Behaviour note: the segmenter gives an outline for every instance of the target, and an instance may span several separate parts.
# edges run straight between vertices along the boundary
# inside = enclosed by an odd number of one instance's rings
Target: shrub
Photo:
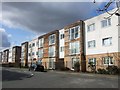
[[[78,62],[77,61],[74,65],[74,71],[79,72],[80,70],[80,63]]]
[[[62,71],[69,71],[71,70],[67,67],[63,67],[59,69]]]
[[[107,74],[108,72],[104,69],[100,69],[100,67],[97,71],[98,74]]]
[[[107,70],[109,74],[118,74],[119,72],[119,68],[116,66],[109,66],[105,69]]]

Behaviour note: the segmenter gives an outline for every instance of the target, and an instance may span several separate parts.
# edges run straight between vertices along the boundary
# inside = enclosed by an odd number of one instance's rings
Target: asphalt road
[[[3,68],[2,71],[2,88],[118,88],[118,76],[113,76],[92,74],[76,73],[60,72],[56,71],[40,72],[29,72],[28,70],[22,69],[15,69]],[[31,74],[34,73],[34,74],[32,77]]]

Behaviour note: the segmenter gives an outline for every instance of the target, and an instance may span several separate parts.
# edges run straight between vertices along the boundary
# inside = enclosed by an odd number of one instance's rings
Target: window
[[[88,41],[88,48],[91,48],[96,46],[95,40],[91,40],[93,41]]]
[[[27,54],[30,56],[31,56],[31,53]]]
[[[49,45],[55,44],[55,34],[53,34],[49,36]]]
[[[88,25],[87,29],[88,27],[87,31],[89,31],[87,32],[95,30],[95,23]]]
[[[43,49],[39,49],[38,52],[38,56],[39,58],[43,58]]]
[[[38,40],[36,43],[36,46],[38,46]]]
[[[64,46],[60,47],[60,52],[63,52],[64,51],[64,47],[62,47]]]
[[[29,44],[29,48],[31,48],[31,44]]]
[[[78,38],[79,38],[80,34],[79,32],[80,30],[78,26],[70,29],[69,30],[69,39],[72,40]]]
[[[102,39],[102,42],[103,46],[107,46],[112,45],[112,37],[108,37],[110,38],[106,38]]]
[[[70,54],[79,54],[80,52],[80,45],[79,41],[77,41],[69,44]]]
[[[32,54],[33,55],[35,55],[33,51]]]
[[[75,63],[78,62],[79,62],[79,58],[72,58],[72,68],[74,68]]]
[[[64,34],[61,34],[60,37],[60,39],[63,39],[64,38]]]
[[[103,20],[101,21],[101,25],[102,29],[104,27],[106,27],[111,25],[111,19],[110,18],[108,19]]]
[[[53,58],[50,58],[49,61],[49,69],[55,69],[55,62]]]
[[[38,55],[38,52],[36,52],[36,55]]]
[[[55,46],[51,46],[50,48],[49,46],[49,57],[54,57],[55,55]]]
[[[103,59],[103,64],[106,65],[112,65],[113,63],[113,57],[108,56],[106,57],[101,58]]]
[[[33,48],[35,45],[35,43],[33,43],[32,46]]]
[[[96,65],[96,58],[89,58],[88,60],[88,64],[93,63],[91,64]]]
[[[40,38],[42,39],[39,39],[39,48],[42,47],[43,47],[44,42],[44,38]]]

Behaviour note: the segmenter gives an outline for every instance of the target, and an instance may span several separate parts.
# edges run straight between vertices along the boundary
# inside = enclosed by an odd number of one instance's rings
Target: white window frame
[[[105,65],[113,65],[114,63],[113,57],[109,56],[104,57],[102,58],[104,66]],[[112,64],[111,62],[112,59]]]
[[[96,40],[90,40],[92,41],[88,41],[88,42],[87,45],[88,43],[88,48],[95,48],[96,46]],[[92,42],[92,46],[91,44]]]
[[[55,55],[55,46],[51,46],[50,48],[49,46],[49,52],[48,50],[49,54],[49,57],[54,57]]]
[[[64,52],[64,46],[61,46],[60,48],[60,52]]]
[[[43,49],[39,49],[38,52],[38,58],[43,58]]]
[[[87,26],[87,32],[94,31],[95,29],[95,23],[93,23]]]
[[[75,54],[79,54],[80,52],[80,42],[78,41],[74,42],[69,43],[69,54],[71,55]],[[76,46],[77,44],[77,48]]]
[[[53,58],[49,58],[49,69],[55,69],[55,59]]]
[[[44,38],[40,38],[42,39],[39,39],[39,48],[44,47]]]
[[[31,48],[31,44],[29,44],[29,48]]]
[[[88,65],[91,61],[93,64],[94,65],[96,65],[96,58],[88,58]]]
[[[105,46],[111,46],[112,44],[112,37],[107,37],[109,38],[103,38],[102,41],[102,45]],[[105,41],[106,39],[107,43],[105,45]],[[109,45],[108,43],[107,39],[108,41],[109,39]]]
[[[71,40],[76,39],[80,37],[80,26],[75,26],[77,27],[70,28],[69,31],[69,40]],[[78,36],[76,38],[75,34],[76,36],[76,28],[79,28],[77,30]],[[73,29],[73,34],[72,32]]]
[[[49,45],[55,44],[56,40],[56,36],[57,35],[53,34],[49,36]],[[53,39],[53,37],[54,37],[54,38]],[[55,42],[52,42],[53,41]]]
[[[64,34],[60,34],[60,39],[64,39]]]
[[[35,47],[35,43],[32,43],[32,47]]]
[[[101,21],[101,27],[104,28],[110,26],[111,26],[111,18],[107,18],[109,19],[105,19]]]

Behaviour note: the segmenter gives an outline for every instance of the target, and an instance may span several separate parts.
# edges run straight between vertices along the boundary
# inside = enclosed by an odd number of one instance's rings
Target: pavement
[[[5,88],[118,88],[118,76],[116,75],[106,75],[98,74],[84,73],[68,72],[59,71],[55,71],[51,70],[47,72],[31,72],[27,70],[29,69],[11,68],[3,68],[2,71],[2,87]]]
[[[79,72],[67,71],[61,71],[53,70],[49,70],[45,72],[51,72],[56,73],[65,74],[70,75],[68,74],[74,75],[87,76],[101,77],[112,78],[118,78],[118,75],[112,75],[102,74],[88,73]],[[29,72],[28,69],[29,68],[18,68],[10,67],[12,68],[7,68],[5,69],[12,70],[19,72]],[[32,72],[31,71],[31,73],[32,73]]]

